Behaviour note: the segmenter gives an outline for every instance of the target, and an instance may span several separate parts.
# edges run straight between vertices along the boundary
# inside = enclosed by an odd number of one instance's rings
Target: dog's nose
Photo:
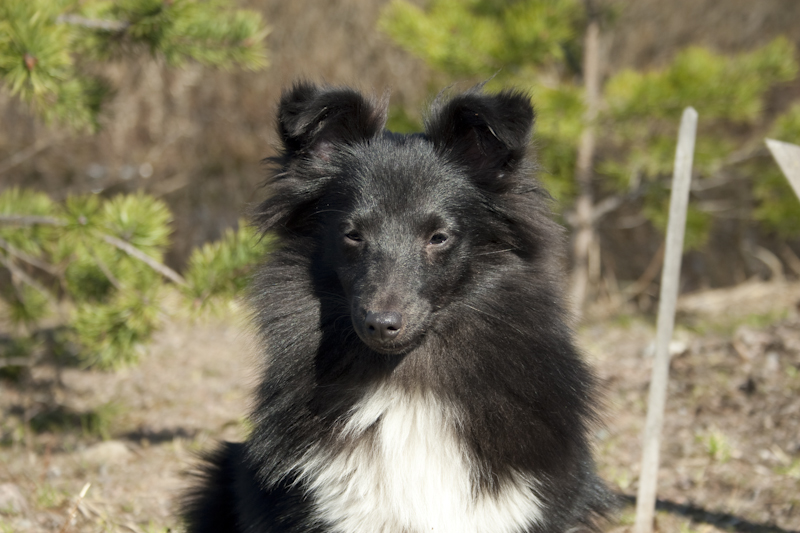
[[[369,336],[382,341],[388,341],[393,339],[398,335],[402,325],[402,315],[397,312],[368,312],[365,319],[366,330]]]

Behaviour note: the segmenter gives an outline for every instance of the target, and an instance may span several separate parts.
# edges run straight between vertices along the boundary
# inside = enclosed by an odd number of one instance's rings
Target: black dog
[[[254,282],[253,299],[268,366],[258,390],[251,437],[244,444],[227,444],[207,460],[202,482],[188,497],[183,511],[190,532],[492,533],[563,532],[588,527],[608,508],[608,494],[595,474],[587,437],[593,416],[594,378],[576,350],[563,308],[559,267],[560,228],[550,219],[547,195],[533,179],[528,147],[534,116],[528,97],[515,91],[489,95],[478,89],[434,103],[423,134],[401,135],[385,131],[386,107],[350,89],[298,84],[281,98],[278,127],[283,147],[269,182],[270,197],[258,207],[257,219],[263,231],[277,234],[280,244]]]

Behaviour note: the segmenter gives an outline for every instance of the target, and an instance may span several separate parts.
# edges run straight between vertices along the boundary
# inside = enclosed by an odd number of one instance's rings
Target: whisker
[[[339,321],[344,318],[345,319],[350,318],[346,315],[340,315],[340,316],[336,318],[333,322],[333,325],[334,329],[337,329]]]
[[[510,325],[515,331],[521,335],[524,335],[522,331],[501,318],[486,311],[477,308],[468,304],[462,302],[462,305],[479,313],[481,313],[507,325]]]
[[[341,210],[331,209],[327,209],[325,210],[319,210],[314,212],[314,214],[326,213],[330,212],[337,213],[348,214],[348,212]]]
[[[325,296],[331,297],[334,299],[345,302],[349,302],[348,301],[346,297],[340,294],[332,292],[322,291],[316,291],[317,294]]]
[[[475,254],[475,256],[479,256],[490,255],[499,253],[503,253],[518,250],[518,248],[508,248],[510,249],[498,250],[494,251]]]

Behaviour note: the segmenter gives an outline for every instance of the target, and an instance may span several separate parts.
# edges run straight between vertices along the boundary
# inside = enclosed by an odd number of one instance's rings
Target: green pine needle
[[[194,249],[189,259],[186,275],[187,285],[183,290],[192,303],[195,309],[202,309],[241,295],[250,279],[253,270],[264,257],[272,245],[272,240],[267,237],[260,238],[242,219],[239,223],[239,230],[228,229],[220,240],[206,244]]]
[[[224,69],[241,68],[253,70],[264,68],[268,64],[264,40],[268,32],[258,12],[231,9],[228,0],[121,0],[116,2],[64,0],[3,0],[0,4],[0,80],[36,113],[50,123],[61,122],[76,128],[98,129],[103,104],[112,92],[106,81],[88,73],[83,67],[91,62],[129,56],[141,49],[173,66],[179,66],[191,61]]]

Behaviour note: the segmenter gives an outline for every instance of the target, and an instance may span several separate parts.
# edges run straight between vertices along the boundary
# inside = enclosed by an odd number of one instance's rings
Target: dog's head
[[[325,290],[345,297],[354,330],[367,346],[381,353],[402,353],[416,346],[436,324],[436,314],[459,303],[469,307],[470,298],[490,287],[503,270],[536,260],[552,231],[540,214],[548,208],[531,176],[527,150],[535,116],[528,97],[518,91],[487,95],[477,89],[434,103],[421,134],[399,135],[384,130],[387,104],[366,98],[354,90],[301,84],[283,94],[279,108],[278,129],[282,145],[281,155],[273,160],[278,167],[269,184],[271,196],[258,207],[257,218],[262,230],[275,232],[285,243],[304,242],[314,248],[313,275],[324,280]]]

